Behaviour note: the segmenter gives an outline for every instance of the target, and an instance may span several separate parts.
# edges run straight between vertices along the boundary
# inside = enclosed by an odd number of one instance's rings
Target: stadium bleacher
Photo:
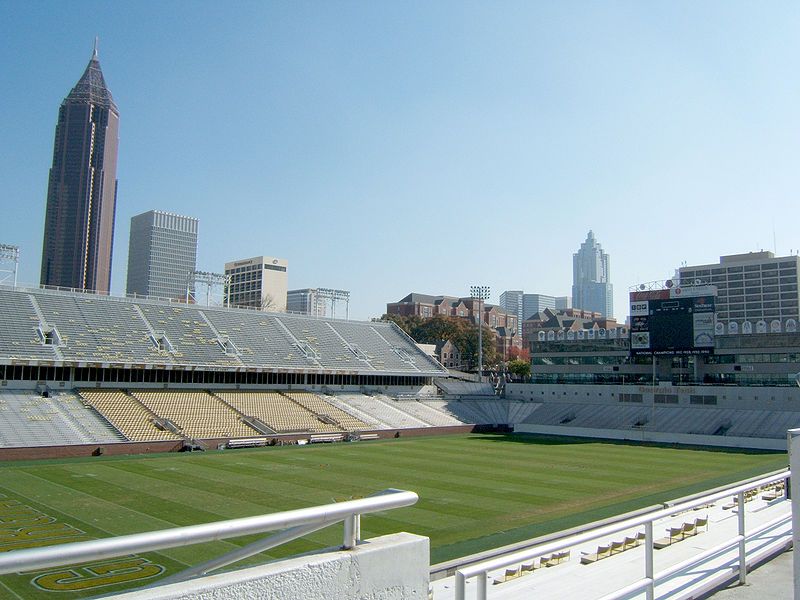
[[[131,394],[153,413],[176,424],[185,435],[197,439],[251,437],[260,433],[244,423],[236,412],[217,398],[207,392],[187,391],[170,391],[132,390]]]
[[[43,345],[38,337],[36,332],[41,322],[31,303],[29,295],[18,293],[4,289],[0,289],[0,304],[3,308],[3,316],[0,320],[0,349],[10,360],[27,359],[37,359],[52,360],[56,358],[52,347]]]
[[[307,368],[313,364],[297,348],[293,347],[289,339],[274,317],[263,313],[253,313],[253,311],[213,309],[206,308],[203,312],[220,333],[227,335],[233,340],[239,350],[239,359],[248,366],[262,366],[292,368]]]
[[[370,428],[367,424],[344,410],[340,409],[314,393],[291,391],[284,393],[287,397],[314,413],[319,417],[324,416],[331,418],[338,426],[347,431],[358,431]]]
[[[528,401],[498,396],[491,384],[447,378],[447,370],[423,352],[393,323],[344,321],[265,312],[46,290],[0,287],[0,365],[6,379],[26,379],[26,387],[40,389],[57,380],[64,391],[76,386],[94,410],[81,409],[77,414],[92,414],[100,428],[87,433],[55,409],[31,413],[40,404],[36,393],[28,391],[25,407],[15,400],[13,411],[21,424],[6,427],[2,445],[25,443],[12,435],[14,428],[33,444],[48,444],[45,425],[51,421],[55,443],[76,444],[91,440],[143,441],[224,438],[245,439],[260,435],[288,433],[336,434],[371,430],[476,425],[538,425],[601,430],[620,429],[734,438],[782,439],[787,429],[800,425],[800,412],[783,403],[777,410],[761,405],[710,405],[700,393],[700,405],[668,405],[600,398],[578,400],[578,392],[559,390],[557,398],[544,398],[544,389],[527,391]],[[10,398],[4,412],[12,413]]]
[[[182,437],[168,430],[160,429],[153,422],[157,415],[148,409],[135,398],[121,390],[89,389],[82,389],[77,392],[130,441],[178,440]]]
[[[750,437],[766,439],[784,439],[787,430],[800,425],[800,413],[791,411],[774,411],[763,409],[744,409],[680,406],[659,407],[625,404],[557,403],[543,403],[520,422],[530,424],[587,428],[592,429],[621,429],[642,428],[656,432],[739,437]]]
[[[0,392],[0,447],[6,448],[17,447],[50,446],[82,444],[100,444],[124,441],[124,437],[106,422],[95,412],[87,408],[77,395],[69,392],[61,392],[45,397],[30,391],[4,391]]]
[[[335,424],[320,420],[317,415],[286,395],[273,391],[256,392],[252,391],[231,392],[225,391],[220,391],[215,394],[246,416],[257,418],[275,431],[280,433],[303,432],[323,433],[328,432],[339,432],[344,431]]]
[[[118,298],[51,290],[0,287],[0,302],[4,316],[0,323],[0,358],[79,361],[118,364],[158,364],[220,367],[311,368],[351,372],[420,374],[430,376],[446,375],[446,369],[426,355],[392,323],[342,321],[248,310],[198,306],[137,299]],[[36,335],[40,324],[55,327],[61,339],[57,347],[45,345]],[[162,333],[171,346],[159,348],[153,337]],[[236,353],[223,347],[221,336],[228,337]]]

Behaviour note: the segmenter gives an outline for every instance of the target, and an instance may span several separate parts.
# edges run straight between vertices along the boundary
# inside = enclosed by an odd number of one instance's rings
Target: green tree
[[[463,359],[471,369],[476,369],[478,365],[478,327],[465,318],[443,315],[438,315],[428,318],[424,318],[417,316],[406,317],[392,314],[385,314],[381,320],[394,322],[413,338],[417,343],[434,344],[445,341],[451,341],[459,350]],[[484,367],[490,367],[495,366],[498,360],[495,342],[496,337],[494,333],[488,326],[483,325],[483,359]]]
[[[520,359],[514,359],[509,361],[507,367],[508,371],[514,375],[522,378],[526,378],[530,376],[531,372],[531,367],[530,362]]]

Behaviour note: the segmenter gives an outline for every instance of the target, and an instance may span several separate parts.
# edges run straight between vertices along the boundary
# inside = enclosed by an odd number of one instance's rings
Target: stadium
[[[787,495],[786,431],[800,425],[800,391],[789,378],[797,364],[768,358],[761,363],[781,385],[684,384],[664,374],[665,364],[617,366],[618,341],[596,339],[580,348],[564,349],[565,340],[546,340],[534,357],[535,384],[507,384],[499,395],[491,385],[455,379],[393,323],[349,321],[21,287],[0,287],[0,590],[9,598],[74,598],[113,595],[128,598],[271,597],[438,598],[529,597],[532,585],[543,597],[696,597],[733,578],[743,582],[750,568],[791,544],[791,512]],[[794,351],[796,333],[781,333],[768,350],[750,345],[751,354],[783,356]],[[580,364],[592,382],[575,382],[570,364]],[[709,373],[734,373],[735,362],[721,360]],[[697,577],[698,560],[711,566]]]

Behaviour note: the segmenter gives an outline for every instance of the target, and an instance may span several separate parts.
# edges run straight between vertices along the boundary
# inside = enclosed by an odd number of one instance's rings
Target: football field
[[[421,498],[415,506],[362,517],[362,538],[403,531],[430,536],[432,564],[631,510],[787,466],[786,453],[682,448],[536,436],[471,434],[350,443],[124,457],[103,457],[0,464],[0,551],[85,540],[275,512],[362,497],[392,486],[417,492]],[[72,598],[94,596],[144,584],[258,539],[251,537],[103,561],[79,567],[0,577],[0,598]],[[277,548],[258,560],[315,550],[341,544],[342,526],[337,525]]]

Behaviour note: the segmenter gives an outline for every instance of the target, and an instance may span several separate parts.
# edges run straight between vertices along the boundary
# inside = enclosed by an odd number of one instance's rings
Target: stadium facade
[[[178,215],[157,210],[152,210],[131,218],[126,293],[132,295],[170,299],[186,298],[187,293],[194,296],[194,290],[187,287],[190,283],[190,274],[196,270],[198,230],[198,219],[191,217]]]
[[[393,323],[365,323],[138,299],[0,286],[0,411],[0,459],[170,451],[192,447],[237,447],[277,441],[293,443],[333,442],[472,430],[474,424],[511,425],[520,432],[769,449],[785,448],[786,430],[800,422],[800,389],[787,385],[798,358],[789,333],[752,335],[736,343],[742,356],[771,355],[760,362],[769,373],[784,375],[783,381],[734,380],[727,385],[686,380],[682,357],[624,360],[631,355],[625,337],[585,333],[582,340],[553,337],[544,366],[556,374],[562,366],[574,373],[607,374],[621,379],[507,385],[504,397],[497,397],[489,385],[454,381],[442,365],[427,356]],[[428,596],[428,547],[426,539],[417,539],[414,593],[397,593],[399,583],[409,583],[414,574],[387,567],[397,560],[397,548],[410,540],[397,538],[377,566],[363,573],[389,574],[387,597],[420,598]],[[266,582],[254,585],[247,570],[228,574],[233,589],[227,597],[239,597],[244,586],[278,586],[287,579],[281,570],[296,569],[296,597],[310,597],[308,565],[319,557],[308,555],[270,564],[260,573]],[[360,550],[377,549],[380,542],[374,541],[334,553],[336,560],[352,561]],[[452,582],[434,584],[434,597],[452,598]],[[748,374],[740,357],[736,363],[722,363],[723,372]],[[577,550],[558,569],[582,569]],[[716,336],[714,356],[724,356],[728,335]],[[186,585],[206,589],[211,579],[197,578]],[[679,381],[654,379],[678,368]]]
[[[95,291],[108,294],[110,288],[117,189],[116,175],[118,142],[119,112],[104,79],[95,47],[92,57],[82,76],[61,104],[56,127],[53,157],[49,178],[40,281],[42,285]]]

